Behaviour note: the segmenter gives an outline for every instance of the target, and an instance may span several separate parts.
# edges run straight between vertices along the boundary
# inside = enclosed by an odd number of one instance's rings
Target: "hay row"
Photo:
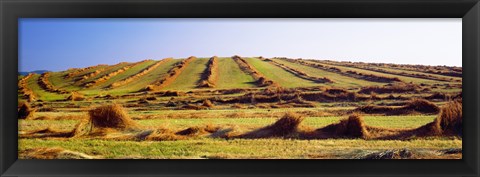
[[[354,110],[369,114],[377,114],[396,115],[400,115],[411,114],[415,112],[427,114],[437,114],[440,110],[440,108],[433,103],[423,99],[413,99],[405,105],[403,106],[398,107],[390,106],[380,106],[372,105],[362,106]]]
[[[85,87],[90,88],[106,81],[113,77],[126,71],[131,68],[143,63],[149,60],[144,60],[139,62],[138,62],[124,67],[112,72],[107,74],[103,76],[102,77],[90,82],[84,84]]]
[[[298,77],[302,78],[303,79],[313,81],[319,83],[333,83],[335,82],[326,77],[324,77],[322,78],[309,75],[308,74],[296,69],[292,68],[281,63],[279,63],[273,60],[268,59],[264,60],[267,61],[285,70],[286,71],[291,73]]]
[[[421,87],[415,84],[400,83],[396,83],[394,84],[389,84],[382,86],[370,86],[362,87],[361,90],[358,91],[358,93],[367,94],[375,93],[379,94],[392,93],[419,93],[419,90]]]
[[[218,70],[218,57],[216,56],[214,56],[210,58],[207,64],[207,67],[202,74],[200,81],[198,83],[197,87],[202,88],[206,88],[204,87],[210,88],[215,87],[216,82],[218,77],[217,68]]]
[[[397,75],[402,76],[417,78],[430,80],[441,81],[462,81],[460,80],[453,80],[453,78],[448,79],[450,78],[439,77],[432,75],[423,74],[417,73],[418,74],[404,72],[400,72],[388,71],[384,69],[378,68],[370,67],[364,64],[358,64],[343,62],[329,62],[329,64],[341,66],[354,68],[367,70],[381,73]]]
[[[360,73],[353,71],[345,71],[341,69],[336,67],[332,67],[320,64],[320,63],[313,62],[309,62],[299,59],[283,59],[283,60],[295,63],[298,63],[303,65],[308,66],[326,71],[336,73],[344,76],[351,77],[357,79],[375,82],[385,83],[398,82],[402,82],[401,80],[395,77],[396,78],[394,78],[379,76],[371,74]]]
[[[335,63],[345,65],[367,65],[379,67],[384,68],[390,68],[407,71],[412,71],[431,74],[435,74],[447,76],[458,77],[462,77],[462,67],[450,66],[434,66],[424,65],[408,64],[404,64],[382,63],[370,63],[360,62],[340,61],[324,60],[324,62],[327,62],[335,64]]]
[[[42,73],[38,80],[38,84],[45,90],[49,92],[52,92],[62,94],[68,93],[68,91],[56,88],[49,82],[48,77],[50,76],[50,72]]]
[[[104,64],[99,64],[101,65],[92,66],[84,68],[77,69],[79,68],[67,69],[69,70],[73,70],[73,71],[65,75],[64,78],[67,79],[80,75],[82,72],[92,69],[103,66],[108,66]]]
[[[257,129],[244,131],[240,130],[236,127],[214,126],[209,125],[201,127],[192,127],[179,131],[173,131],[167,128],[163,127],[152,130],[144,130],[144,128],[131,119],[122,107],[118,105],[108,105],[100,106],[89,111],[88,110],[89,118],[82,121],[71,131],[56,131],[49,128],[27,133],[23,133],[18,136],[21,138],[34,138],[61,137],[65,138],[94,137],[105,139],[127,141],[140,141],[144,140],[155,141],[169,141],[187,139],[194,137],[204,136],[214,138],[227,138],[225,139],[240,138],[254,139],[261,138],[279,138],[310,139],[355,138],[366,139],[401,140],[416,137],[441,136],[462,136],[462,104],[461,100],[457,100],[448,103],[440,109],[440,113],[434,121],[418,128],[408,129],[395,129],[375,127],[366,125],[363,118],[358,114],[352,114],[336,123],[331,124],[321,128],[316,129],[300,125],[305,118],[300,115],[292,113],[287,113],[273,124]]]
[[[278,86],[279,84],[271,80],[266,78],[264,75],[259,72],[244,59],[237,55],[236,55],[231,58],[239,65],[239,66],[243,72],[250,75],[256,80],[257,86],[261,87],[270,86]]]
[[[27,85],[28,79],[29,79],[35,74],[31,73],[19,80],[18,85],[18,90],[20,94],[22,94],[25,99],[30,102],[35,100],[36,98],[35,94],[34,94],[33,90],[29,89]]]
[[[391,68],[392,68],[409,71],[413,71],[425,73],[442,75],[445,76],[458,77],[462,78],[462,73],[463,71],[461,67],[438,66],[434,66],[414,65],[409,65],[389,64],[385,64],[380,66]]]
[[[149,85],[144,89],[141,90],[152,91],[159,90],[165,87],[173,82],[185,69],[189,64],[191,62],[197,58],[193,56],[190,57],[179,62],[175,64],[175,66],[168,71],[166,76],[155,82]]]
[[[165,58],[155,63],[133,75],[130,76],[120,81],[112,83],[109,87],[110,88],[114,88],[119,86],[124,85],[133,81],[145,75],[154,70],[162,64],[168,61],[172,60],[172,58]]]

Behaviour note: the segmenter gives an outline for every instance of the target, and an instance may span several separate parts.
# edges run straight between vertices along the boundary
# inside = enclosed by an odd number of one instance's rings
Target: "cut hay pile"
[[[85,96],[77,92],[71,92],[71,93],[66,99],[66,101],[83,101],[85,98]]]
[[[462,104],[462,100],[455,100],[451,101],[441,107],[440,113],[434,121],[425,125],[415,129],[408,133],[418,136],[438,136],[443,135],[447,136],[454,135],[463,136],[463,121]]]
[[[216,106],[209,100],[207,99],[203,101],[205,102],[202,103],[202,106],[204,106],[208,108],[212,108]]]
[[[462,136],[463,126],[463,119],[462,104],[462,100],[456,100],[448,103],[443,106],[438,117],[436,118],[435,122],[444,134],[456,134]]]
[[[148,85],[143,89],[139,90],[142,91],[154,91],[159,90],[165,87],[173,82],[185,69],[189,64],[190,63],[196,59],[196,57],[192,56],[188,58],[180,61],[181,62],[176,63],[174,67],[170,69],[167,73],[167,76],[164,77],[152,84]]]
[[[237,137],[244,138],[261,138],[278,137],[289,138],[293,137],[298,136],[299,127],[300,123],[305,119],[303,117],[297,114],[289,112],[287,112],[283,117],[278,120],[273,124],[263,128],[241,135]]]
[[[18,109],[18,119],[32,119],[35,112],[35,109],[30,106],[29,104],[25,102],[26,103],[20,103],[20,107]]]
[[[197,87],[203,88],[204,87],[210,88],[215,87],[215,84],[217,80],[218,74],[217,75],[218,64],[218,60],[217,56],[213,56],[215,57],[211,57],[207,64],[207,67],[202,74],[201,79],[198,84]]]
[[[123,108],[123,107],[117,104],[112,104],[110,105],[103,105],[95,108],[88,111],[89,118],[81,121],[71,133],[71,137],[78,137],[86,135],[99,135],[104,136],[110,132],[121,131],[139,130],[140,126],[135,121],[130,118]]]
[[[318,130],[317,131],[330,133],[332,137],[341,138],[359,138],[368,139],[370,135],[371,134],[367,131],[367,127],[363,119],[360,115],[356,114],[352,114],[348,118],[340,120],[340,122],[338,123],[332,124]]]
[[[25,99],[30,102],[34,101],[36,99],[34,94],[32,90],[27,87],[28,83],[27,84],[28,79],[29,79],[35,74],[31,73],[26,76],[22,78],[18,81],[18,90],[20,94],[22,94]]]
[[[420,86],[414,84],[400,83],[397,83],[393,84],[389,84],[382,86],[373,86],[363,87],[358,93],[368,94],[375,93],[381,94],[390,93],[417,93]]]
[[[89,111],[88,112],[93,127],[98,128],[105,128],[126,129],[134,129],[139,127],[137,123],[130,118],[123,108],[123,107],[117,104],[111,104],[113,105],[108,105],[100,106],[96,108]]]

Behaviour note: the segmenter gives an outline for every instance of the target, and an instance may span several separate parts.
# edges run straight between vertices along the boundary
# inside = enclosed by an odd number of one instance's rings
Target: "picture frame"
[[[165,0],[124,1],[114,0],[93,1],[89,0],[41,0],[37,1],[23,0],[2,0],[0,5],[1,17],[1,35],[0,110],[0,172],[1,176],[479,176],[479,162],[480,158],[479,147],[479,104],[480,32],[480,4],[478,0],[425,0],[421,1],[409,0],[340,0],[336,1],[326,0],[298,1],[262,0],[258,1],[246,0],[179,0],[175,1]],[[15,108],[16,104],[18,56],[18,18],[46,18],[462,18],[463,72],[464,115],[465,121],[463,132],[463,158],[459,160],[297,160],[127,160],[17,160],[18,143],[17,138],[18,128]]]

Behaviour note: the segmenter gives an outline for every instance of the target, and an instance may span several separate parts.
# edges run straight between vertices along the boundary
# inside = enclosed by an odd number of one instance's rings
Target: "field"
[[[401,159],[462,159],[462,115],[461,90],[462,86],[461,67],[408,65],[342,62],[326,60],[250,57],[215,57],[210,58],[194,57],[179,59],[146,60],[133,63],[124,62],[113,65],[100,65],[84,68],[74,68],[63,71],[19,76],[18,80],[19,158],[24,159],[210,159]]]

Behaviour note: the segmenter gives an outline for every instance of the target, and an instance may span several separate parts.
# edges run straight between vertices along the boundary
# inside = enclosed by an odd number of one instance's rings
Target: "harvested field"
[[[147,60],[134,63],[122,63],[47,73],[43,75],[31,74],[18,78],[19,159],[181,159],[185,158],[218,159],[246,158],[287,159],[462,159],[462,85],[455,80],[425,79],[423,75],[416,77],[410,75],[421,71],[406,71],[415,67],[406,65],[394,67],[390,64],[362,63],[335,63],[324,60],[320,62],[302,59],[254,57],[192,57],[181,59]],[[447,71],[450,67],[423,67],[437,71]],[[461,72],[460,68],[450,68],[452,72]],[[455,77],[433,74],[437,78]],[[395,72],[400,80],[392,79]]]

